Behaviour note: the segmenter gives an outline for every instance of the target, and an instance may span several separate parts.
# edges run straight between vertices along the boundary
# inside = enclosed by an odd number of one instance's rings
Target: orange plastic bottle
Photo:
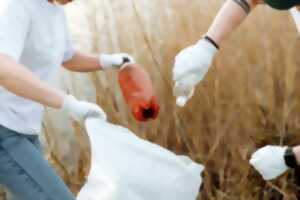
[[[160,107],[158,103],[157,98],[154,92],[154,88],[151,80],[149,75],[142,67],[137,64],[125,64],[119,72],[119,83],[124,97],[126,101],[130,107],[133,114],[135,118],[139,121],[145,122],[150,119],[156,119],[159,113]]]

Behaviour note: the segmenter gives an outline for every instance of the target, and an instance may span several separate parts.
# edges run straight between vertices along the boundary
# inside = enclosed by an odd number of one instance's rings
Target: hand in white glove
[[[100,118],[106,121],[107,119],[107,117],[104,111],[98,105],[82,101],[79,101],[72,96],[70,95],[69,95],[65,97],[63,104],[62,110],[71,116],[74,120],[78,122],[82,122],[86,119],[91,117],[94,118]]]
[[[204,78],[207,73],[209,68],[212,63],[214,57],[218,50],[213,44],[206,39],[201,39],[198,43],[183,50],[177,55],[175,59],[175,63],[173,71],[173,81],[175,81],[175,86],[174,91],[177,98],[177,104],[180,106],[184,106],[187,101],[193,96],[194,87]]]
[[[258,150],[253,154],[251,158],[250,163],[263,177],[264,180],[271,180],[276,178],[287,171],[289,168],[285,163],[284,156],[286,149],[286,147],[274,146],[267,146]]]
[[[131,64],[135,63],[135,61],[131,55],[125,53],[121,53],[119,54],[101,54],[99,57],[99,61],[102,68],[103,69],[105,70],[110,69],[118,69],[122,67],[125,63]]]

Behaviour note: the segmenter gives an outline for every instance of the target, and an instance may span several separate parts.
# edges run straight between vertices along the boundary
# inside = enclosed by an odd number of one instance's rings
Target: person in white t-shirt
[[[15,199],[30,200],[73,200],[74,196],[63,182],[49,165],[42,155],[38,135],[41,131],[42,120],[44,112],[44,106],[60,109],[67,113],[71,118],[82,123],[87,117],[99,117],[106,121],[106,115],[100,107],[94,104],[77,100],[76,98],[50,86],[49,82],[57,73],[60,66],[74,72],[88,72],[119,68],[126,62],[135,62],[129,54],[102,54],[95,56],[81,53],[73,49],[68,33],[63,6],[72,0],[0,0],[0,6],[0,184],[6,186],[11,192]]]

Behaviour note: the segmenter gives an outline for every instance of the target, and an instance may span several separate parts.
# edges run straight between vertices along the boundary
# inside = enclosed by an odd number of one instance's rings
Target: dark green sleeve
[[[264,0],[266,4],[267,4],[273,8],[281,10],[286,10],[291,8],[295,6],[300,4],[300,0]]]

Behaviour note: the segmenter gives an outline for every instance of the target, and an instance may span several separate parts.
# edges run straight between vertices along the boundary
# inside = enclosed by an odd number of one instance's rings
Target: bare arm
[[[72,59],[64,63],[63,64],[64,68],[65,68],[71,71],[80,72],[91,72],[96,71],[102,69],[101,65],[100,64],[98,56],[96,56],[85,54],[80,52],[76,52],[72,58]]]
[[[242,7],[232,0],[227,0],[227,1],[221,9],[215,19],[213,23],[210,27],[206,35],[213,39],[217,44],[221,45],[224,41],[229,35],[232,32],[242,23],[247,16],[246,12],[242,9]],[[253,9],[257,4],[262,3],[262,0],[246,0]]]
[[[45,83],[39,79],[31,72],[23,66],[19,64],[10,57],[0,53],[0,85],[9,91],[15,94],[42,104],[48,106],[55,108],[61,108],[63,103],[64,96],[63,92],[49,86]]]
[[[68,61],[63,63],[64,68],[65,68],[71,71],[80,72],[91,72],[99,70],[116,69],[120,69],[123,64],[127,62],[135,63],[135,61],[132,56],[126,53],[106,54],[100,54],[99,56],[95,56],[86,54],[79,52],[75,52],[71,60]]]

